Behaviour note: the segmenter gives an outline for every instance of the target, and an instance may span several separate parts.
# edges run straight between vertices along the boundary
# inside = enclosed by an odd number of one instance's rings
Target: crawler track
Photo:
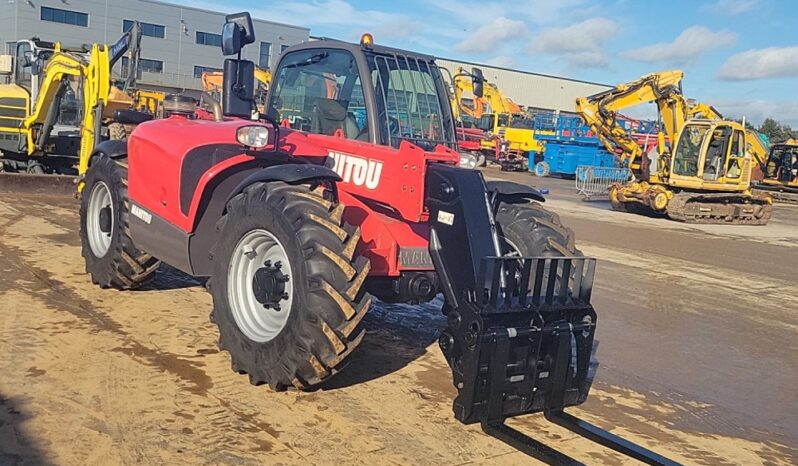
[[[687,223],[708,224],[729,224],[752,225],[763,225],[767,224],[771,216],[773,208],[768,195],[757,195],[746,197],[734,194],[711,194],[677,193],[669,202],[666,209],[667,214],[671,219]]]

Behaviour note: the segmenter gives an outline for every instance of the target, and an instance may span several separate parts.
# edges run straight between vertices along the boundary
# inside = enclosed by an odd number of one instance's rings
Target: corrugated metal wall
[[[475,66],[481,68],[484,76],[487,80],[496,84],[503,93],[517,103],[529,107],[550,110],[573,112],[576,98],[582,96],[588,96],[608,89],[612,86],[558,77],[531,73],[495,67],[488,65],[460,62],[438,58],[436,61],[439,66],[448,70],[453,74],[459,65],[469,71]]]

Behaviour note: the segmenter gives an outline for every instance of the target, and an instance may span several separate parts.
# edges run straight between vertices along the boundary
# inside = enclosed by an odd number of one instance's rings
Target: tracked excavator
[[[148,112],[128,110],[136,105],[136,99],[127,91],[135,87],[141,30],[139,23],[135,24],[113,45],[97,44],[71,49],[58,42],[48,42],[37,39],[19,41],[13,44],[15,55],[2,61],[11,65],[2,72],[9,75],[8,84],[0,85],[0,107],[4,110],[0,119],[0,171],[36,174],[56,174],[75,175],[86,171],[90,153],[105,134],[113,138],[113,134],[108,135],[110,123],[117,123],[116,132],[124,131],[122,124],[138,123],[151,118]],[[126,54],[130,57],[127,76],[120,89],[112,85],[111,68]],[[141,104],[149,107],[153,103],[143,100]]]
[[[719,112],[709,105],[694,102],[685,98],[682,89],[683,71],[676,70],[650,74],[595,95],[576,99],[576,110],[611,152],[618,154],[622,165],[632,168],[636,179],[629,183],[611,185],[609,194],[613,208],[633,212],[663,214],[675,220],[691,223],[709,223],[762,225],[767,223],[772,213],[772,199],[769,195],[752,191],[752,176],[759,172],[759,166],[765,162],[767,151],[759,136],[736,121],[725,120]],[[658,153],[652,162],[642,154],[642,149],[618,122],[619,111],[643,103],[656,103],[664,132],[659,133]],[[666,135],[671,145],[664,143]]]
[[[769,194],[776,200],[787,203],[798,204],[798,140],[791,139],[786,142],[772,145],[764,169],[764,179],[756,185],[755,192]]]

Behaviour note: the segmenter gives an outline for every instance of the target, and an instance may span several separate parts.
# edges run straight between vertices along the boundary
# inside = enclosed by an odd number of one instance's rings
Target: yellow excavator
[[[111,69],[126,53],[130,56],[127,79],[123,84],[123,89],[132,89],[136,78],[141,29],[137,22],[113,45],[97,44],[71,49],[60,43],[46,42],[37,38],[14,42],[14,56],[0,60],[6,67],[0,71],[8,76],[8,83],[0,85],[0,108],[4,117],[0,119],[0,171],[40,174],[49,173],[73,175],[84,173],[88,167],[88,157],[104,132],[103,123],[113,122],[124,111],[136,106],[136,102],[130,94],[112,85]],[[148,118],[145,113],[132,111],[128,114],[132,120],[121,123],[134,123]]]
[[[759,183],[754,191],[758,193],[768,193],[776,200],[789,203],[798,204],[798,140],[792,138],[786,142],[772,145],[764,169],[764,179]]]
[[[690,101],[684,97],[681,84],[684,74],[681,70],[650,74],[593,96],[576,99],[576,110],[611,152],[618,154],[623,165],[631,168],[638,178],[627,184],[614,184],[610,189],[610,200],[614,209],[638,212],[653,212],[666,215],[675,220],[692,223],[766,224],[772,214],[772,199],[769,195],[752,192],[752,176],[766,160],[767,152],[761,138],[738,122],[726,120],[711,106]],[[663,128],[659,135],[658,153],[652,161],[643,156],[641,148],[616,120],[621,109],[644,103],[656,103]],[[666,136],[670,144],[665,144]]]
[[[510,143],[510,148],[526,152],[532,150],[530,145],[535,143],[531,133],[523,135],[530,137],[508,138],[508,133],[511,129],[510,125],[514,118],[521,118],[525,117],[522,107],[504,94],[497,85],[484,79],[482,72],[479,68],[474,68],[469,72],[458,66],[453,77],[453,106],[456,110],[455,116],[459,118],[458,112],[469,116],[477,121],[477,126],[494,136],[498,136]],[[483,86],[483,95],[479,97],[467,98],[467,94],[473,94],[473,85],[475,76],[482,80]],[[495,146],[495,138],[485,138],[482,145],[484,149],[494,150]]]

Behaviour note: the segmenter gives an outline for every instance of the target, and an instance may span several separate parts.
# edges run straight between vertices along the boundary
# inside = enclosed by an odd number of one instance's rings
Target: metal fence
[[[607,195],[611,186],[616,183],[623,183],[630,180],[632,175],[630,168],[617,168],[586,166],[581,165],[576,168],[575,181],[577,193],[582,195],[586,200]]]

